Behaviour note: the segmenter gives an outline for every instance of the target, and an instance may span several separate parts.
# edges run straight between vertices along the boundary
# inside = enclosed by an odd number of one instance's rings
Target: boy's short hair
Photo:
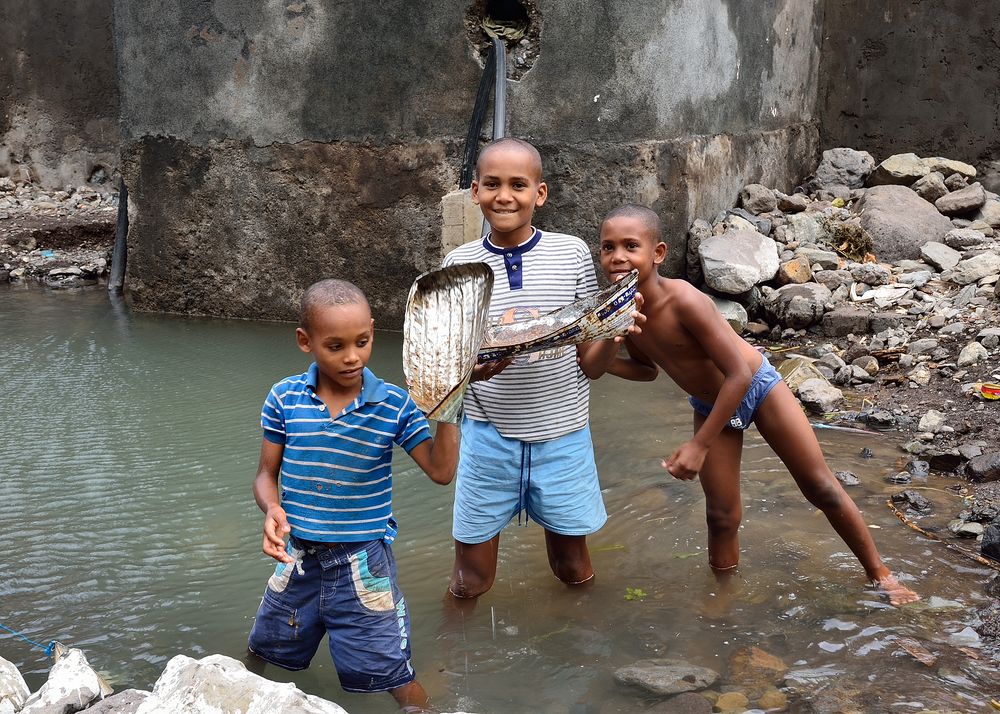
[[[504,137],[488,142],[480,151],[476,163],[474,177],[478,180],[480,176],[480,165],[484,157],[490,152],[496,149],[506,147],[512,148],[516,147],[529,153],[537,164],[538,168],[538,178],[541,182],[542,162],[541,155],[535,146],[524,140],[513,137]]]
[[[299,311],[299,319],[300,325],[304,330],[309,330],[309,319],[315,310],[321,307],[359,304],[368,307],[369,304],[365,295],[356,285],[347,281],[338,279],[326,279],[317,282],[308,287],[300,300]]]
[[[642,222],[647,229],[654,235],[655,239],[662,240],[662,223],[657,213],[648,207],[639,204],[631,203],[626,203],[608,212],[602,220],[601,225],[614,218],[621,217],[625,217],[634,218]]]

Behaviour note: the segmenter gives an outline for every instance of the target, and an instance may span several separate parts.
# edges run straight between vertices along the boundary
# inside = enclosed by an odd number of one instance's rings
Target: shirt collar
[[[537,245],[541,237],[541,231],[535,227],[533,234],[529,239],[515,247],[509,248],[502,248],[492,243],[490,239],[491,233],[483,237],[483,245],[485,249],[495,254],[500,255],[514,254],[519,255],[527,252]]]
[[[360,403],[376,403],[384,400],[388,395],[388,391],[383,380],[375,375],[372,371],[365,367],[363,371],[363,379],[361,392],[359,396]],[[306,374],[306,385],[315,393],[318,383],[318,365],[314,362],[310,366]]]

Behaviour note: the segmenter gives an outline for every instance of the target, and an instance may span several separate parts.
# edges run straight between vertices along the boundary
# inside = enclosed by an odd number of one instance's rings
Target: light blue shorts
[[[453,537],[462,543],[477,544],[493,539],[516,515],[520,523],[520,511],[547,530],[560,535],[588,535],[600,529],[607,519],[597,473],[589,426],[549,441],[531,443],[503,437],[491,423],[465,418],[462,423],[460,455],[454,504]]]
[[[751,384],[748,389],[736,412],[729,421],[728,426],[734,429],[745,430],[749,428],[757,410],[771,390],[781,381],[781,376],[766,358],[762,356],[762,363],[752,378]],[[688,401],[695,410],[703,416],[707,417],[713,408],[712,404],[694,397],[689,397]]]

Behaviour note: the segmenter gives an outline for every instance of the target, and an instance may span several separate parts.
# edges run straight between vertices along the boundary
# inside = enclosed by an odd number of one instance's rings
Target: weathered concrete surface
[[[75,0],[69,3],[50,0],[5,0],[0,7],[0,174],[29,178],[48,188],[85,184],[95,172],[110,179],[118,165],[118,90],[112,27],[113,0]]]
[[[1000,25],[996,20],[996,5],[988,3],[943,3],[930,0],[890,0],[874,3],[863,0],[826,0],[818,113],[822,118],[822,142],[824,146],[847,146],[872,152],[878,161],[896,153],[914,152],[922,156],[942,155],[975,163],[1000,156],[1000,117],[995,109],[1000,102]]]
[[[468,0],[433,3],[315,3],[308,0],[182,1],[150,13],[150,2],[116,0],[116,34],[121,76],[124,171],[131,191],[129,283],[136,308],[244,317],[291,318],[297,296],[311,281],[334,274],[354,281],[369,293],[381,326],[399,326],[407,287],[417,273],[437,266],[441,256],[441,197],[455,189],[463,144],[480,70],[463,27]],[[677,276],[684,270],[684,239],[691,220],[733,205],[743,184],[757,181],[788,191],[812,168],[818,154],[815,105],[822,1],[749,7],[734,0],[661,0],[646,2],[538,2],[543,21],[539,55],[521,81],[509,83],[508,133],[534,140],[543,154],[551,201],[536,216],[539,226],[577,234],[594,246],[599,220],[607,210],[627,200],[651,204],[663,217],[672,250],[664,271]]]

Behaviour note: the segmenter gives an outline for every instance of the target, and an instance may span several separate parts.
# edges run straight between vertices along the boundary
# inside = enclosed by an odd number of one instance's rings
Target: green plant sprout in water
[[[630,601],[636,601],[634,600],[642,601],[648,594],[640,588],[635,588],[627,587],[626,589],[625,600]]]

